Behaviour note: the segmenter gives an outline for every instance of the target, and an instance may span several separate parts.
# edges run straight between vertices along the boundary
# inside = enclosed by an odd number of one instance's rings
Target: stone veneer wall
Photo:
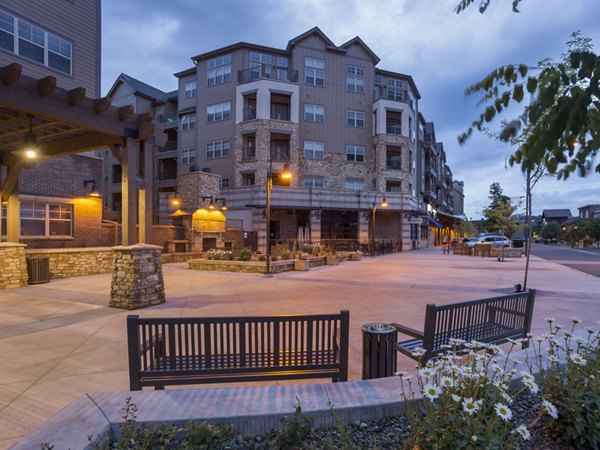
[[[112,272],[114,251],[108,247],[94,247],[92,248],[45,249],[29,249],[25,251],[27,257],[49,257],[50,278],[62,278]]]
[[[0,243],[0,289],[21,287],[28,285],[28,275],[25,256],[25,244],[9,243]]]
[[[187,212],[192,213],[203,205],[202,197],[211,196],[218,197],[220,192],[220,176],[215,174],[197,171],[198,172],[189,172],[180,174],[178,180],[178,190],[181,202],[181,206],[179,208]],[[204,204],[208,204],[206,201]]]
[[[161,256],[161,247],[147,244],[137,244],[130,246],[121,246],[113,247],[114,253],[114,266],[112,275],[111,294],[109,306],[131,310],[144,307],[165,303],[165,295]]]

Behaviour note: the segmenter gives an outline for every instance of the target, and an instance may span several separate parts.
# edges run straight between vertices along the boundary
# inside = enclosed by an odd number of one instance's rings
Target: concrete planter
[[[353,251],[350,255],[350,260],[353,261],[360,261],[362,258],[362,253],[354,252]]]
[[[327,255],[326,258],[327,265],[337,265],[339,261],[338,262],[337,256],[333,255]]]
[[[309,268],[309,261],[307,260],[295,260],[294,263],[294,270],[297,271],[307,271]]]

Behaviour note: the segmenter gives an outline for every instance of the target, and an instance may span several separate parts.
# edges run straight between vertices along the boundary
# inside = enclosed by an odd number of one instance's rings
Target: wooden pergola
[[[24,153],[25,136],[31,131],[35,134],[42,158],[52,158],[107,147],[111,150],[122,166],[122,245],[151,242],[153,204],[153,145],[163,145],[167,135],[156,130],[150,114],[136,115],[132,106],[112,107],[110,97],[95,99],[87,98],[83,87],[67,90],[56,86],[57,80],[52,76],[36,79],[23,75],[21,65],[14,63],[0,69],[0,164],[7,166],[7,174],[0,188],[0,199],[7,204],[7,242],[19,243],[20,230],[20,214],[18,191],[18,179],[22,169],[27,163]],[[138,214],[140,219],[138,232],[136,237],[136,225]]]

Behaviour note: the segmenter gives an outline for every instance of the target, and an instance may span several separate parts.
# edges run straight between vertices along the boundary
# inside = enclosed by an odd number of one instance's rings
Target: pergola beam
[[[102,134],[94,134],[90,135],[77,137],[66,140],[45,143],[41,140],[40,145],[43,155],[48,156],[56,157],[97,149],[115,144],[117,140],[114,136]]]

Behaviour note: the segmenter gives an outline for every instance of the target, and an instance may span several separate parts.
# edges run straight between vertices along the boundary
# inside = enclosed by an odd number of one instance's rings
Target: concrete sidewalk
[[[350,379],[361,379],[362,345],[360,326],[365,323],[394,321],[416,328],[422,328],[425,304],[430,303],[446,303],[498,295],[497,289],[509,288],[523,280],[524,259],[499,262],[495,259],[441,254],[441,249],[426,249],[408,253],[401,253],[312,269],[307,272],[289,272],[270,278],[255,275],[190,271],[184,263],[163,266],[168,299],[165,304],[135,312],[143,316],[203,316],[287,314],[317,314],[349,309],[351,317],[350,356]],[[0,291],[0,443],[0,448],[7,448],[85,392],[124,391],[128,389],[125,319],[130,312],[107,308],[110,289],[110,274],[98,275],[52,281],[48,284]],[[571,315],[582,317],[584,324],[597,328],[600,317],[600,279],[532,256],[528,286],[539,290],[534,311],[533,333],[547,331],[545,318],[551,316],[566,325]],[[398,369],[414,371],[414,361],[399,355]]]

